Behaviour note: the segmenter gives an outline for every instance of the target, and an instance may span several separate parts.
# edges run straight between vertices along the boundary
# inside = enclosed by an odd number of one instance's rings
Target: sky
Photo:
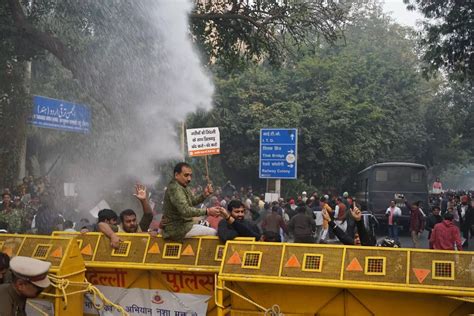
[[[404,5],[403,0],[381,0],[385,4],[383,5],[385,13],[390,13],[391,11],[391,15],[395,20],[396,22],[402,25],[407,26],[416,27],[416,21],[423,19],[422,15],[418,12],[414,11],[407,11],[405,3]]]

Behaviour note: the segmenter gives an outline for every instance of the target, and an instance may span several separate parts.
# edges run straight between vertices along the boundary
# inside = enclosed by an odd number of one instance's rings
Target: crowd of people
[[[432,206],[432,212],[426,218],[426,229],[429,233],[430,248],[439,249],[456,249],[461,250],[463,246],[466,250],[469,245],[469,241],[474,235],[474,191],[454,191],[449,190],[433,194],[430,199],[430,203]],[[451,240],[455,239],[454,248]]]
[[[64,217],[60,213],[52,211],[55,207],[55,204],[58,200],[58,192],[54,189],[48,177],[42,177],[34,178],[30,176],[24,178],[21,184],[12,189],[6,187],[2,193],[2,200],[0,204],[0,232],[18,233],[49,234],[55,230],[62,230],[65,224],[67,225],[71,223],[65,223]]]
[[[256,194],[251,187],[238,189],[229,181],[224,186],[215,188],[210,184],[203,188],[191,188],[192,167],[185,163],[178,163],[173,171],[174,175],[166,188],[162,203],[150,203],[147,188],[137,183],[134,195],[141,204],[141,213],[129,208],[119,213],[110,209],[101,209],[95,222],[84,218],[75,222],[56,210],[52,201],[54,194],[47,178],[34,179],[27,177],[23,179],[23,183],[14,190],[4,189],[0,206],[0,232],[17,233],[50,234],[55,230],[78,231],[85,233],[92,231],[103,232],[110,240],[111,247],[117,248],[120,242],[119,232],[131,233],[148,232],[155,235],[160,234],[166,239],[181,241],[185,238],[204,235],[216,235],[224,242],[239,237],[252,237],[260,241],[310,243],[339,243],[351,245],[400,247],[399,231],[402,212],[395,201],[390,201],[386,213],[387,238],[377,241],[375,231],[378,223],[374,216],[367,212],[361,212],[360,207],[348,192],[336,195],[301,192],[294,197],[283,198],[273,201],[265,201],[265,196]],[[459,250],[467,247],[474,228],[474,202],[471,192],[438,192],[431,196],[431,211],[422,210],[419,203],[404,202],[410,211],[408,228],[415,248],[420,247],[420,235],[427,229],[430,248],[436,249]]]

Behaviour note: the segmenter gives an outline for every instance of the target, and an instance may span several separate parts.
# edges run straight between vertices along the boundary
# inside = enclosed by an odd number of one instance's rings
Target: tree
[[[68,149],[71,159],[83,158],[105,168],[118,167],[117,161],[122,157],[124,147],[135,156],[126,163],[142,158],[144,151],[148,156],[157,155],[157,146],[149,140],[150,130],[158,134],[163,130],[173,130],[175,120],[184,119],[188,111],[194,111],[197,105],[210,108],[213,87],[202,73],[192,80],[192,88],[183,83],[182,75],[178,68],[184,69],[187,64],[165,65],[171,54],[178,55],[184,51],[192,51],[191,45],[170,47],[169,35],[157,30],[156,23],[168,23],[185,18],[191,9],[186,2],[172,2],[171,7],[166,1],[144,0],[130,2],[113,0],[101,1],[6,0],[0,3],[0,29],[3,45],[8,45],[8,50],[2,51],[18,73],[22,74],[23,62],[33,61],[33,70],[40,70],[32,77],[39,79],[46,72],[48,80],[66,83],[76,91],[70,92],[60,88],[49,95],[59,98],[70,95],[77,101],[85,100],[92,105],[94,113],[93,132],[88,139],[77,135],[63,136],[56,145],[63,150]],[[197,1],[197,5],[191,15],[193,37],[205,48],[210,49],[206,54],[211,59],[233,57],[261,58],[268,55],[275,61],[284,48],[284,34],[288,34],[296,40],[302,40],[306,30],[316,31],[329,40],[337,37],[345,19],[345,7],[323,1],[307,1],[287,2],[268,0],[251,2],[243,1]],[[11,81],[10,98],[16,93],[24,98],[23,122],[28,109],[28,92],[20,92],[25,81]],[[153,116],[141,113],[151,111],[161,118],[170,118],[165,124],[154,125]],[[202,99],[180,93],[177,89],[201,91]],[[13,107],[1,107],[5,117],[13,117],[11,112],[19,109]],[[47,65],[68,71],[52,71],[58,73],[53,80]],[[166,95],[167,90],[183,96],[179,101]],[[47,90],[47,85],[36,84],[36,93]],[[199,61],[193,54],[193,58],[182,58],[199,65]],[[15,124],[25,136],[25,125]],[[17,162],[18,154],[8,157]],[[56,62],[50,60],[51,56],[55,56]],[[19,150],[7,150],[16,154]],[[183,72],[195,71],[187,68]],[[150,110],[151,105],[157,106]],[[14,174],[18,173],[9,169]]]
[[[133,3],[113,2],[107,4],[90,1],[66,1],[56,4],[52,1],[36,1],[30,9],[31,13],[27,15],[19,0],[7,0],[4,10],[13,23],[8,24],[9,34],[34,47],[45,50],[55,56],[96,100],[101,101],[108,112],[112,111],[110,102],[103,102],[103,91],[113,88],[109,86],[110,79],[116,77],[114,63],[129,61],[130,48],[137,56],[153,54],[156,48],[152,45],[145,45],[153,36],[149,25],[154,18],[149,9],[152,5],[148,0]],[[275,61],[283,45],[281,35],[287,33],[297,41],[301,41],[309,31],[317,31],[327,39],[333,41],[337,39],[345,19],[346,8],[332,2],[320,1],[308,1],[284,2],[273,0],[251,2],[235,0],[231,1],[198,1],[196,9],[190,16],[193,22],[192,30],[201,43],[207,43],[210,57],[244,55],[259,58],[267,54]],[[138,80],[145,85],[149,82],[150,68],[132,61],[131,67],[141,69],[139,76],[134,76],[133,80]],[[48,23],[47,15],[53,15],[65,22],[60,25]],[[109,57],[99,60],[93,57],[98,54]],[[131,92],[124,83],[119,88]],[[127,19],[116,21],[124,15]],[[123,45],[127,45],[127,50],[123,50]],[[130,93],[131,97],[135,97],[135,93]]]
[[[196,10],[190,15],[194,34],[207,53],[210,59],[217,59],[231,68],[236,66],[241,60],[260,60],[264,58],[275,64],[281,64],[283,57],[288,50],[289,46],[307,42],[309,34],[317,34],[329,42],[334,42],[342,36],[342,32],[350,7],[349,3],[345,5],[338,1],[290,1],[268,0],[253,1],[241,0],[218,0],[216,1],[196,1]]]
[[[439,92],[432,99],[426,111],[425,122],[427,129],[427,145],[424,159],[427,165],[432,168],[435,174],[439,174],[449,168],[456,166],[465,166],[473,163],[474,143],[474,90],[467,83],[450,82],[442,84],[438,90]]]
[[[298,52],[296,57],[277,70],[266,63],[252,67],[240,74],[223,75],[217,80],[216,107],[208,116],[208,124],[221,126],[222,158],[223,168],[229,178],[238,183],[258,183],[258,137],[260,127],[299,127],[298,177],[316,186],[343,188],[351,188],[355,173],[379,159],[413,160],[417,162],[423,162],[426,145],[426,130],[424,122],[424,102],[428,101],[421,91],[434,95],[434,90],[428,89],[418,70],[419,62],[413,49],[415,41],[412,31],[395,24],[382,14],[379,6],[355,16],[346,32],[346,41],[335,46],[322,43],[319,47],[307,46]],[[188,123],[192,127],[194,122],[192,118]]]
[[[419,10],[429,22],[423,22],[424,32],[421,42],[424,53],[423,59],[426,62],[425,69],[428,73],[438,70],[444,70],[449,74],[451,78],[461,81],[468,81],[472,85],[474,78],[474,59],[473,44],[474,34],[472,1],[466,0],[404,0],[409,10]]]

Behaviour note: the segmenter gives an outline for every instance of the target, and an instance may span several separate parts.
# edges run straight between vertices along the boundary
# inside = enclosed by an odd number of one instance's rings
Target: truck
[[[426,215],[429,207],[428,201],[429,197],[427,174],[427,167],[421,164],[405,162],[386,162],[371,165],[358,173],[356,182],[357,190],[355,197],[360,204],[363,210],[371,212],[382,225],[387,224],[387,217],[384,215],[392,199],[402,211],[402,215],[398,222],[404,229],[408,227],[410,215],[410,210],[405,206],[405,201],[411,203],[418,202],[422,210]]]

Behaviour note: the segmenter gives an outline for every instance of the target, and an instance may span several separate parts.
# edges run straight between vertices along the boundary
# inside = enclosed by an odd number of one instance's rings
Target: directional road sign
[[[260,129],[260,151],[259,178],[280,179],[297,179],[297,129],[269,129]]]

